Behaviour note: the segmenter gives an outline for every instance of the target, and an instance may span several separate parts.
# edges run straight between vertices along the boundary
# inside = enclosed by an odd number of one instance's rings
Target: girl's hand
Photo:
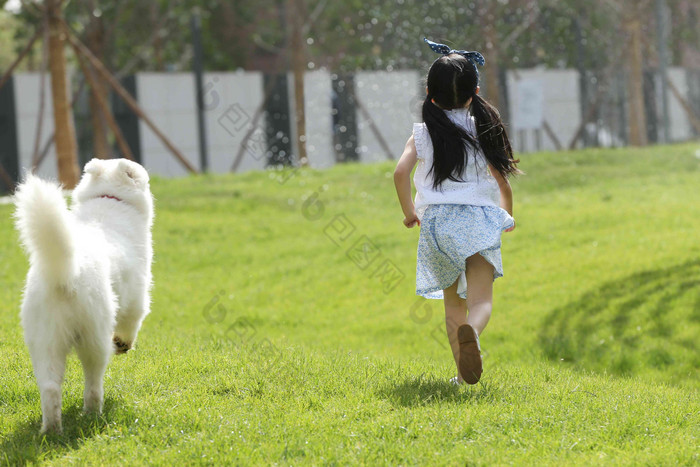
[[[505,232],[511,232],[515,229],[516,225],[515,224],[515,219],[514,222],[513,226],[505,230]]]
[[[420,221],[415,213],[410,216],[405,217],[403,221],[404,225],[408,228],[411,228],[417,225],[420,226]]]

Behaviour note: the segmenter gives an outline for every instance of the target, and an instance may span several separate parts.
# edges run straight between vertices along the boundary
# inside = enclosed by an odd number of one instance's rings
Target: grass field
[[[700,236],[700,145],[691,144],[665,147],[523,155],[521,167],[528,173],[514,182],[516,230],[503,238],[505,277],[495,283],[494,315],[482,338],[485,372],[480,385],[456,388],[447,382],[455,373],[444,331],[441,302],[415,298],[415,252],[419,230],[405,230],[392,184],[392,164],[342,166],[325,171],[302,170],[152,181],[157,203],[153,304],[135,351],[114,358],[107,372],[105,412],[101,417],[81,415],[83,378],[76,357],[71,357],[64,387],[64,434],[39,437],[40,401],[17,315],[27,263],[11,224],[12,206],[0,206],[0,463],[191,464],[484,464],[588,465],[592,464],[695,465],[700,464]]]

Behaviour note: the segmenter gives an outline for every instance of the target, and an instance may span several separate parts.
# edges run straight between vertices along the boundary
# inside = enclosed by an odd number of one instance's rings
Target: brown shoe
[[[458,338],[460,347],[459,362],[459,371],[464,381],[470,384],[476,384],[479,380],[482,373],[482,361],[481,357],[478,337],[474,329],[470,325],[466,324],[459,327],[458,332]]]

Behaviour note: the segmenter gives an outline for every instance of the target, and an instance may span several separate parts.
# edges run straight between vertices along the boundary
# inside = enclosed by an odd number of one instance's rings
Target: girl
[[[496,109],[479,96],[477,63],[484,65],[484,59],[479,52],[457,51],[424,39],[434,51],[443,54],[431,65],[427,78],[427,95],[422,108],[423,123],[414,124],[413,132],[395,169],[394,179],[398,196],[404,215],[404,225],[409,228],[421,226],[417,257],[417,294],[424,297],[444,300],[447,333],[458,371],[452,382],[474,384],[479,381],[482,371],[479,338],[491,316],[493,280],[503,275],[500,248],[502,231],[511,232],[514,228],[512,190],[506,178],[519,173],[504,126]],[[416,190],[415,206],[411,198],[410,174],[418,162],[414,178]]]

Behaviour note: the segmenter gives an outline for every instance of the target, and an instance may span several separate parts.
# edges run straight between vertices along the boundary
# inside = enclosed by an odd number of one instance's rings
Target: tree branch
[[[160,130],[144,112],[132,96],[106,68],[102,62],[73,34],[68,25],[63,20],[63,24],[66,34],[67,41],[72,45],[78,49],[82,56],[88,60],[97,72],[116,92],[132,110],[132,111],[146,123],[153,132],[176,158],[190,173],[197,173],[197,170]]]
[[[502,49],[505,49],[514,41],[524,32],[530,28],[539,18],[541,10],[536,2],[532,4],[532,5],[528,14],[530,17],[529,21],[521,24],[512,30],[511,33],[502,40],[500,45]]]
[[[42,27],[38,27],[29,42],[25,47],[20,53],[0,79],[0,89],[3,86],[12,74],[14,70],[26,56],[29,52],[36,41],[42,32]]]

